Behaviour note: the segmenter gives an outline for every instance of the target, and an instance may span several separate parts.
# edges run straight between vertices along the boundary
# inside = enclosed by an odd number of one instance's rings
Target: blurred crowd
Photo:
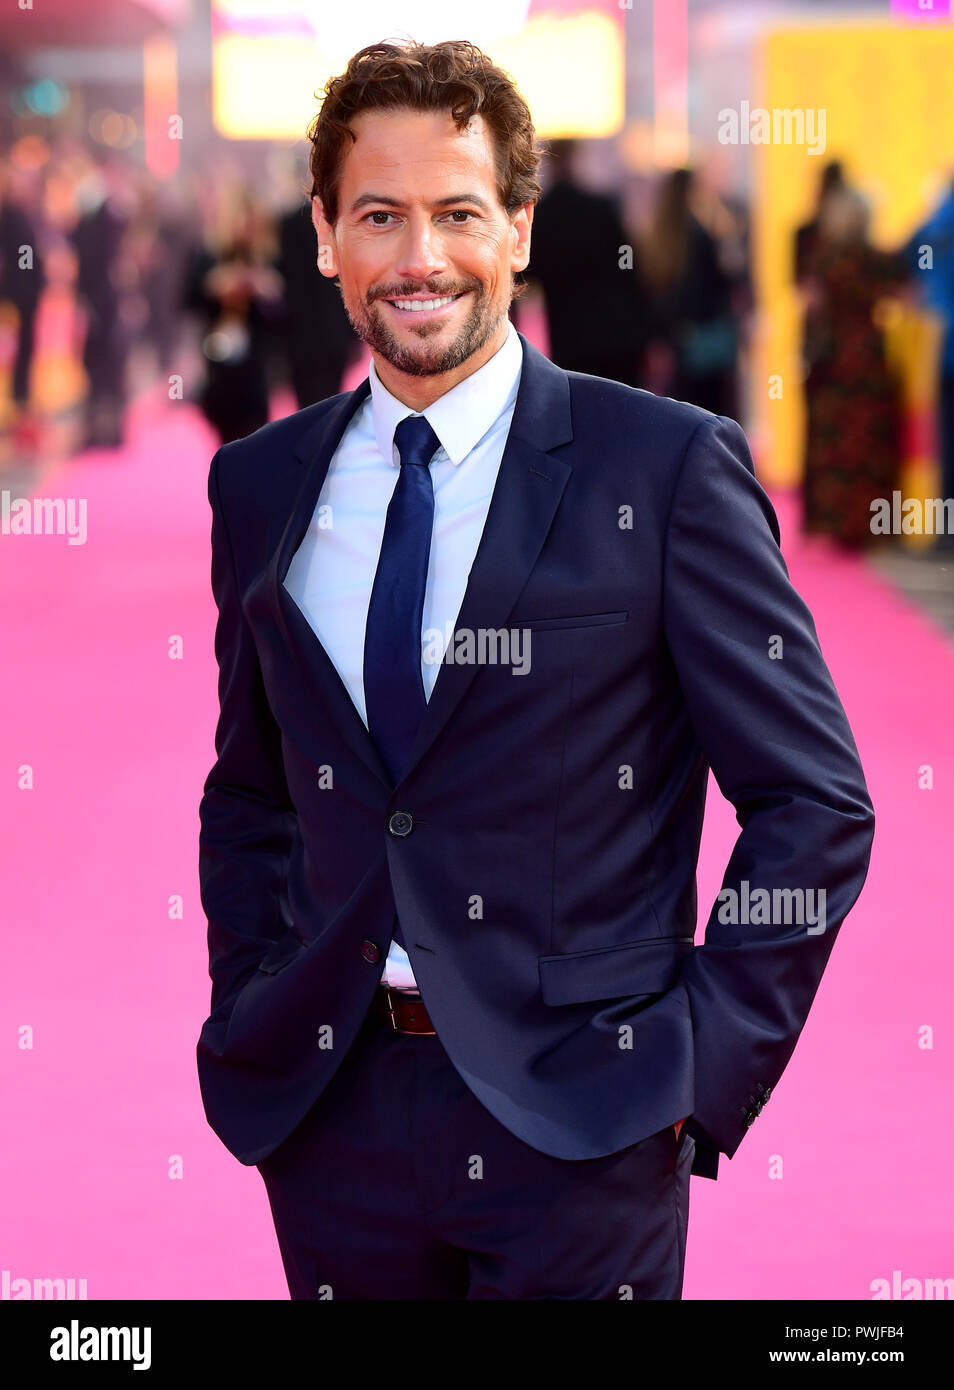
[[[37,322],[45,294],[71,307],[65,336],[83,365],[78,448],[122,445],[126,407],[145,370],[153,379],[181,377],[184,388],[224,443],[265,424],[277,388],[287,388],[299,408],[334,394],[363,348],[351,330],[335,281],[320,274],[302,170],[266,188],[233,167],[212,167],[201,176],[159,182],[117,155],[94,159],[77,144],[67,143],[0,161],[0,322],[7,389],[4,422],[14,448],[27,453],[42,439],[45,413],[37,408]],[[580,183],[575,141],[553,141],[544,167],[545,192],[535,212],[528,280],[538,293],[513,303],[515,322],[536,301],[546,316],[551,358],[564,368],[609,377],[745,421],[748,354],[754,316],[748,210],[688,167],[661,173],[638,210]],[[941,319],[943,338],[936,391],[943,496],[954,496],[954,178],[928,221],[892,252],[871,245],[869,204],[836,161],[822,170],[814,214],[792,237],[792,278],[800,296],[806,425],[803,474],[804,528],[853,547],[870,541],[866,504],[897,486],[903,441],[901,385],[887,356],[879,307],[884,298],[914,296]],[[932,275],[923,275],[925,246],[932,251]]]
[[[14,309],[16,322],[9,348],[8,430],[19,449],[34,447],[42,435],[42,413],[37,409],[36,324],[44,292],[52,292],[73,311],[64,334],[83,367],[82,424],[76,447],[119,447],[124,441],[125,409],[149,362],[153,377],[183,377],[185,396],[195,402],[224,442],[248,434],[269,419],[269,400],[277,385],[290,384],[300,407],[337,392],[344,369],[359,349],[333,282],[318,274],[309,209],[294,178],[263,193],[235,167],[211,169],[201,177],[160,182],[118,155],[94,160],[71,147],[52,152],[37,169],[0,160],[0,301]]]

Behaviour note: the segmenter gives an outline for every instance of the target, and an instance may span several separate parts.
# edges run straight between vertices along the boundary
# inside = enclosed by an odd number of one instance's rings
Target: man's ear
[[[324,219],[322,204],[316,196],[311,198],[311,215],[318,242],[316,260],[319,271],[329,277],[337,275],[338,271],[336,249],[330,224]]]
[[[534,203],[528,202],[515,214],[511,227],[514,264],[512,261],[512,269],[518,271],[525,270],[529,262],[530,252],[531,231],[534,212]]]

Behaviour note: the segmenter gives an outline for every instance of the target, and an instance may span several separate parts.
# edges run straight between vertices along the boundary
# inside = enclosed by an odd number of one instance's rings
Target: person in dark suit
[[[108,156],[82,185],[82,211],[71,234],[77,262],[76,291],[87,319],[82,359],[87,378],[87,391],[84,406],[83,448],[121,448],[125,439],[125,410],[128,393],[126,368],[131,336],[123,318],[123,303],[131,287],[132,271],[128,235],[134,210],[135,189],[128,170],[116,159]]]
[[[363,48],[331,83],[312,127],[313,224],[353,326],[373,352],[367,380],[217,451],[208,474],[220,705],[214,761],[200,800],[199,887],[207,920],[212,1003],[196,1049],[207,1120],[233,1156],[262,1174],[292,1299],[678,1299],[682,1296],[690,1172],[711,1178],[738,1149],[791,1058],[840,926],[866,879],[874,816],[855,744],[806,607],[787,577],[776,520],[738,423],[695,406],[555,366],[508,322],[515,277],[529,262],[538,157],[528,108],[508,77],[468,42]],[[743,827],[698,944],[696,871],[709,767]]]
[[[14,410],[13,429],[14,442],[19,446],[31,448],[39,444],[40,430],[31,405],[31,377],[35,348],[35,327],[40,301],[46,285],[46,276],[37,223],[28,205],[14,194],[14,174],[6,161],[0,159],[0,301],[14,304],[17,315],[17,338],[11,378],[11,398]]]
[[[572,162],[576,141],[556,140],[549,146],[553,161],[551,182],[535,210],[531,256],[527,274],[541,286],[545,301],[551,359],[562,368],[639,385],[642,377],[642,353],[648,337],[648,306],[632,263],[626,265],[625,252],[629,242],[615,199],[579,186],[573,179]]]
[[[278,269],[284,284],[284,341],[291,381],[299,409],[337,394],[345,370],[358,354],[360,343],[353,332],[334,284],[317,267],[315,239],[309,202],[289,211],[280,219]]]

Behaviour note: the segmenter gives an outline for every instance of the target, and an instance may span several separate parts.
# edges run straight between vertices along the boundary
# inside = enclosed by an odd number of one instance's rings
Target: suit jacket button
[[[411,832],[413,825],[413,820],[411,814],[401,811],[395,811],[390,817],[388,823],[389,830],[393,835],[401,837],[407,836]]]
[[[373,964],[379,962],[381,955],[380,950],[376,944],[369,940],[364,940],[361,945],[361,954],[366,961]]]

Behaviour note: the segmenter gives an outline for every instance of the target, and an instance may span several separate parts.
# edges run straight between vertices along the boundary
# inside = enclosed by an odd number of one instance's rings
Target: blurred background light
[[[50,157],[50,148],[46,140],[37,135],[27,135],[16,141],[10,150],[8,158],[13,167],[23,172],[29,172],[41,169],[47,165]]]
[[[400,8],[400,29],[395,29],[393,5],[377,0],[350,10],[331,11],[324,3],[269,3],[265,0],[213,0],[213,120],[218,133],[233,139],[300,139],[316,108],[316,101],[329,77],[343,70],[353,52],[378,40],[411,36],[424,42],[447,38],[447,5],[436,0],[417,0]],[[511,73],[533,110],[536,129],[544,139],[560,136],[607,137],[620,131],[624,117],[624,75],[623,14],[615,0],[535,5],[532,16],[530,0],[488,0],[467,16],[467,37],[480,47],[492,50],[495,63]]]
[[[136,122],[129,115],[107,108],[100,108],[93,112],[89,118],[88,129],[90,136],[96,143],[115,149],[126,149],[136,140],[138,132]]]
[[[23,93],[24,104],[33,113],[41,116],[52,117],[61,113],[69,104],[69,92],[63,84],[50,78],[46,78],[30,84]]]
[[[146,168],[154,175],[162,179],[170,178],[178,169],[180,140],[170,128],[174,118],[178,115],[178,60],[176,43],[172,35],[160,34],[149,38],[143,46],[144,131]]]

